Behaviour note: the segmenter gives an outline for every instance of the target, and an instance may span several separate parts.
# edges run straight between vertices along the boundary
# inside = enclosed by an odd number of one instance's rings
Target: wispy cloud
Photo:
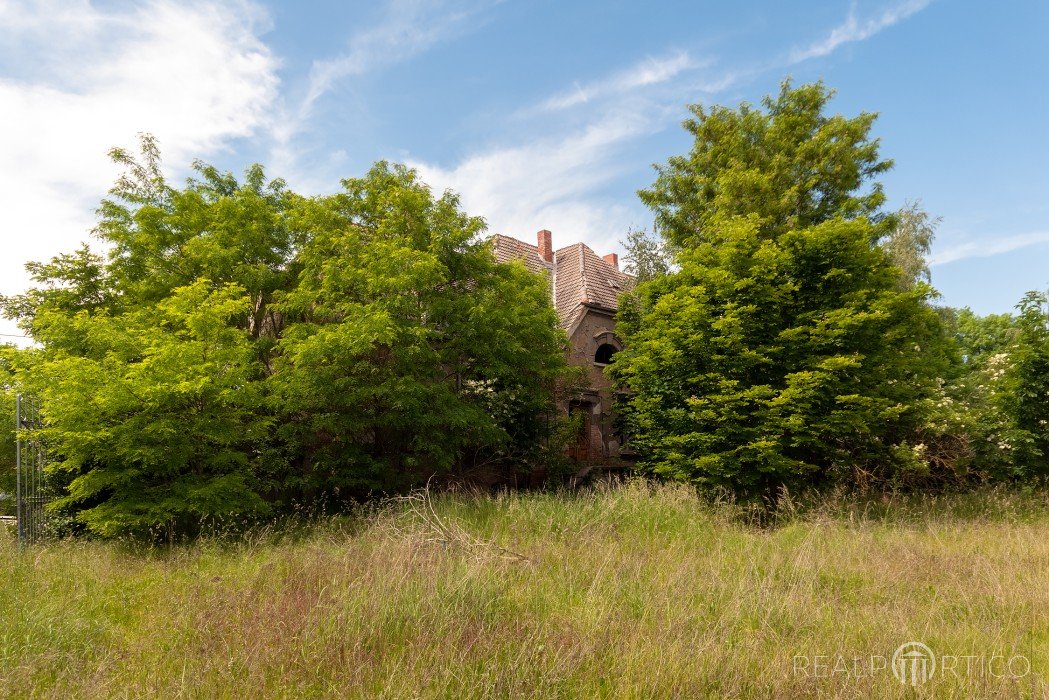
[[[1049,231],[1040,231],[982,240],[961,242],[949,245],[942,250],[937,251],[931,256],[930,265],[942,265],[970,258],[989,257],[1033,246],[1049,243]]]
[[[619,94],[648,86],[667,82],[687,70],[697,68],[710,62],[698,63],[686,51],[680,51],[661,58],[648,58],[624,71],[612,75],[599,81],[586,85],[576,85],[570,90],[552,96],[540,104],[540,110],[557,111],[588,103],[598,98]]]
[[[492,231],[526,237],[543,226],[563,235],[558,241],[566,243],[582,240],[599,249],[613,249],[630,223],[639,223],[640,208],[632,202],[611,200],[600,195],[601,188],[622,174],[615,157],[624,144],[659,127],[657,122],[632,110],[618,110],[577,132],[520,146],[495,148],[469,157],[450,169],[427,163],[409,161],[426,182],[438,190],[451,189],[459,193],[467,210],[485,215]]]
[[[168,162],[181,163],[228,148],[232,140],[258,133],[267,121],[278,92],[278,62],[259,37],[270,27],[265,12],[251,3],[152,1],[130,8],[97,6],[85,1],[40,0],[24,2],[0,2],[0,55],[7,70],[0,82],[0,196],[5,222],[0,260],[1,293],[16,293],[28,282],[21,265],[27,260],[47,258],[84,240],[94,221],[94,207],[115,173],[105,154],[114,145],[133,146],[135,133],[148,130],[160,139]],[[0,332],[9,332],[11,325],[4,323]]]
[[[810,59],[826,56],[832,53],[842,45],[865,40],[915,14],[930,4],[933,0],[910,0],[885,9],[881,14],[865,20],[859,19],[854,4],[846,20],[821,39],[809,45],[792,51],[789,57],[789,63],[794,64]]]
[[[516,142],[474,152],[450,167],[414,160],[407,161],[437,190],[451,189],[460,194],[466,210],[486,216],[492,231],[524,237],[543,227],[553,230],[560,243],[582,240],[598,250],[614,250],[630,226],[645,225],[650,217],[635,198],[617,199],[606,193],[608,186],[626,172],[648,164],[621,157],[635,143],[672,125],[681,115],[683,94],[714,93],[736,82],[739,74],[724,71],[713,75],[711,60],[698,60],[682,50],[655,57],[649,57],[596,81],[557,92],[535,106],[516,113],[524,125],[514,130]],[[567,122],[553,115],[571,109],[579,119]],[[521,142],[521,133],[537,135]]]
[[[345,51],[335,56],[314,60],[310,70],[305,95],[291,107],[284,105],[271,124],[272,147],[270,160],[283,172],[294,171],[298,151],[291,142],[304,131],[312,118],[317,102],[343,80],[366,75],[411,59],[442,43],[451,41],[479,28],[486,20],[486,12],[503,0],[386,0],[376,23],[353,34],[348,40]]]
[[[353,36],[346,52],[332,58],[315,61],[311,69],[309,89],[304,104],[309,106],[341,78],[364,74],[378,68],[400,62],[425,51],[441,42],[453,39],[476,27],[476,20],[483,11],[498,3],[499,0],[470,1],[466,0],[391,0],[385,7],[384,18],[380,23]]]
[[[471,155],[450,168],[422,162],[413,163],[425,180],[440,189],[450,188],[459,192],[468,209],[485,215],[494,230],[519,235],[540,227],[565,230],[573,239],[581,239],[596,247],[613,247],[628,225],[641,223],[645,216],[633,198],[626,203],[609,201],[601,191],[622,172],[615,157],[629,145],[665,128],[680,118],[684,100],[703,94],[714,95],[757,75],[808,59],[831,54],[844,44],[863,40],[921,10],[932,0],[911,0],[884,10],[880,15],[862,21],[853,8],[847,20],[820,41],[792,52],[787,59],[761,66],[713,69],[717,62],[710,59],[699,60],[683,49],[648,58],[593,82],[574,85],[516,113],[519,118],[539,120],[533,130],[547,136],[525,145],[499,145]],[[570,109],[591,126],[551,136],[549,129],[559,127],[542,118]]]

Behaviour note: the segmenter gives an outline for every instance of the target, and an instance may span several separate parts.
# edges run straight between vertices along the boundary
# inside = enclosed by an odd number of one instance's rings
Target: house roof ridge
[[[556,250],[559,252],[568,250],[572,248],[579,247],[584,248],[592,253],[596,254],[587,244],[581,241],[577,241],[577,242],[564,246]]]
[[[538,250],[538,246],[536,245],[510,235],[502,233],[495,233],[490,236],[490,238],[501,238],[525,246]]]
[[[583,303],[588,303],[591,295],[588,280],[586,273],[585,256],[585,251],[589,249],[585,244],[580,243],[579,254],[579,266],[581,285],[582,296],[581,301]]]
[[[550,273],[551,277],[550,281],[551,297],[551,301],[556,314],[558,301],[557,286],[557,251],[552,251],[551,254],[552,259],[550,265]]]
[[[543,259],[538,245],[524,241],[504,233],[492,234],[497,260],[507,262],[516,258],[523,260],[527,268],[534,272],[547,271],[549,275],[550,297],[564,328],[571,328],[588,307],[614,313],[618,306],[618,296],[621,291],[632,288],[636,279],[599,255],[586,243],[579,241],[550,251],[552,260],[548,261]]]

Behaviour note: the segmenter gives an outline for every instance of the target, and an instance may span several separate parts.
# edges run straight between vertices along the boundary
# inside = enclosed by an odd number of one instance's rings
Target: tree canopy
[[[921,208],[920,202],[907,202],[904,207],[894,215],[895,225],[880,243],[892,261],[901,271],[901,283],[906,287],[910,287],[919,282],[931,283],[931,271],[929,267],[928,258],[935,235],[935,231],[940,222],[940,218],[933,218]]]
[[[498,265],[486,242],[479,240],[484,221],[463,213],[454,194],[434,198],[412,170],[380,163],[364,178],[344,180],[344,192],[306,203],[296,214],[296,226],[311,233],[296,256],[297,283],[281,296],[278,306],[285,324],[268,381],[282,444],[292,452],[291,472],[304,479],[312,476],[336,488],[367,489],[403,487],[451,467],[465,458],[489,460],[515,451],[518,460],[533,460],[542,441],[541,416],[551,408],[553,386],[564,366],[564,343],[549,297],[547,281],[518,265]]]
[[[173,187],[162,175],[157,144],[146,136],[139,157],[116,149],[111,156],[127,170],[100,207],[97,232],[106,254],[84,248],[29,267],[36,285],[27,294],[1,300],[4,307],[41,345],[15,358],[19,382],[43,400],[48,444],[66,493],[58,505],[91,531],[108,536],[128,532],[187,533],[209,520],[251,517],[297,502],[331,503],[409,486],[482,459],[506,467],[543,458],[544,412],[551,406],[553,386],[564,369],[564,341],[543,280],[520,265],[498,265],[482,237],[485,222],[464,213],[451,192],[435,197],[410,169],[379,163],[363,177],[344,180],[340,194],[311,198],[296,195],[280,180],[267,181],[260,166],[249,168],[243,181],[200,162],[183,188]]]
[[[766,110],[693,107],[685,126],[696,139],[691,152],[659,168],[656,183],[641,195],[653,208],[661,229],[678,248],[679,270],[639,285],[638,304],[622,315],[621,328],[627,344],[612,372],[629,394],[625,405],[644,463],[656,473],[761,494],[781,485],[885,477],[915,462],[914,430],[922,423],[921,408],[948,360],[939,316],[929,304],[932,288],[919,281],[901,288],[899,269],[878,242],[888,221],[878,210],[884,199],[878,182],[861,192],[868,180],[889,167],[868,135],[874,116],[867,113],[853,119],[823,114],[831,95],[820,83],[794,88],[785,83],[778,97],[764,100]]]
[[[330,196],[304,197],[252,165],[241,179],[199,161],[182,187],[165,179],[156,140],[146,136],[137,155],[116,148],[110,155],[125,170],[99,208],[95,233],[102,243],[29,264],[33,288],[0,304],[39,344],[23,351],[0,346],[0,394],[25,391],[41,399],[52,481],[63,493],[56,505],[77,526],[101,535],[191,533],[215,519],[244,521],[302,504],[327,506],[419,485],[435,474],[454,474],[483,465],[509,473],[561,460],[555,393],[573,386],[548,280],[519,263],[498,264],[484,238],[485,221],[465,212],[454,192],[434,194],[409,167],[380,162]],[[656,216],[653,230],[627,232],[627,261],[639,284],[621,298],[618,333],[626,343],[607,370],[619,387],[621,412],[643,469],[667,477],[759,496],[794,485],[912,483],[939,477],[1020,479],[1049,473],[1049,297],[1032,291],[1013,314],[988,316],[936,307],[928,257],[938,222],[915,202],[889,213],[878,177],[893,164],[880,156],[872,112],[852,117],[827,113],[833,94],[821,82],[795,87],[788,81],[758,106],[690,107],[691,150],[658,166],[654,184],[638,194]]]
[[[778,95],[764,98],[761,109],[745,103],[737,107],[690,105],[692,116],[683,123],[694,142],[688,154],[671,157],[665,164],[657,166],[657,179],[650,188],[638,192],[643,202],[653,209],[660,233],[673,244],[685,247],[701,242],[716,223],[739,216],[753,216],[759,235],[773,237],[788,231],[806,228],[836,217],[851,219],[865,217],[874,225],[870,233],[878,238],[891,228],[891,221],[883,221],[880,211],[885,199],[882,187],[874,178],[892,168],[892,161],[879,158],[879,140],[869,135],[877,115],[866,112],[852,118],[824,113],[834,94],[820,82],[793,88],[789,80],[784,82]]]

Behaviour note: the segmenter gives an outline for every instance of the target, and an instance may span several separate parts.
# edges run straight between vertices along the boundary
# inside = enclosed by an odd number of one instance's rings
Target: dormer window
[[[606,365],[611,364],[614,360],[614,355],[617,351],[616,347],[608,343],[602,343],[597,349],[594,359],[595,364],[602,365]]]

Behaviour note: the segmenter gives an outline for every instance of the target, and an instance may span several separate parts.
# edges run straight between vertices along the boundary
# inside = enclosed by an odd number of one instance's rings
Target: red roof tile
[[[598,256],[586,244],[578,243],[556,250],[551,264],[541,259],[537,247],[508,236],[498,234],[492,237],[495,256],[501,263],[516,259],[522,259],[527,267],[534,272],[547,271],[551,276],[552,298],[563,327],[570,328],[583,312],[584,304],[613,312],[618,308],[618,298],[621,293],[632,288],[634,284],[634,277],[621,271],[607,261]]]

